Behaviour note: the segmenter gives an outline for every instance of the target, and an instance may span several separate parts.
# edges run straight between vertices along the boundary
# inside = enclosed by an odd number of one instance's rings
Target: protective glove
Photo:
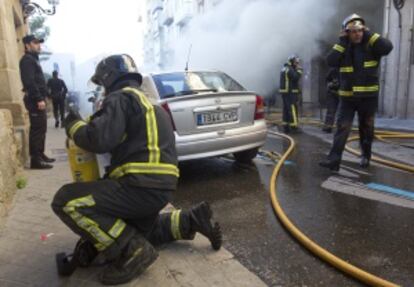
[[[366,39],[368,41],[371,37],[373,34],[372,32],[368,30],[364,30],[364,39]]]
[[[82,120],[82,118],[78,111],[76,109],[70,108],[69,107],[69,112],[63,122],[66,132],[66,133],[69,138],[69,131],[74,124],[80,120]]]

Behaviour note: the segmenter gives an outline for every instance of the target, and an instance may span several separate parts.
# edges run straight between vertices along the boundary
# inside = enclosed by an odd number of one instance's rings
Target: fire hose
[[[357,267],[336,256],[320,246],[308,237],[295,226],[285,213],[280,204],[277,195],[277,189],[276,187],[277,179],[284,162],[292,152],[295,146],[295,141],[291,137],[281,133],[271,131],[269,133],[285,139],[289,141],[289,146],[288,148],[277,163],[273,171],[270,181],[270,193],[271,201],[274,211],[285,228],[305,247],[315,255],[341,271],[366,284],[373,286],[380,286],[389,287],[398,285],[376,276]]]

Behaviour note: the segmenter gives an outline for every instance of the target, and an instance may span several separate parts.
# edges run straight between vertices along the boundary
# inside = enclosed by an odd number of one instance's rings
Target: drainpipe
[[[386,74],[388,66],[388,59],[387,59],[382,63],[381,76],[381,87],[383,87],[381,90],[381,115],[385,115],[385,101],[386,91],[385,87],[387,80],[386,82],[387,77]],[[383,33],[384,37],[388,39],[389,37],[390,22],[391,4],[391,0],[385,0],[384,19],[383,29]]]
[[[398,113],[399,93],[400,88],[399,90],[400,77],[401,71],[400,72],[401,64],[401,59],[402,39],[402,15],[401,11],[403,8],[405,4],[405,0],[393,0],[394,7],[396,10],[398,14],[398,25],[399,29],[398,44],[398,55],[397,60],[398,58],[397,67],[397,83],[395,91],[396,99],[394,102],[394,117],[398,117]]]
[[[409,40],[408,42],[410,46],[408,50],[408,57],[407,57],[409,65],[408,66],[408,73],[407,88],[405,96],[405,112],[404,114],[405,118],[408,118],[408,110],[409,102],[410,88],[411,82],[410,84],[412,70],[413,44],[413,39],[414,19],[414,8],[411,8],[410,19],[410,25]]]

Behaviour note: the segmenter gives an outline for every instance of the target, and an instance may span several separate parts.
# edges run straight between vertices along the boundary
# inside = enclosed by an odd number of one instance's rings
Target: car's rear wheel
[[[246,151],[237,152],[233,154],[237,162],[244,163],[249,163],[251,162],[253,158],[255,158],[258,152],[258,148],[252,148],[254,149],[244,150]]]

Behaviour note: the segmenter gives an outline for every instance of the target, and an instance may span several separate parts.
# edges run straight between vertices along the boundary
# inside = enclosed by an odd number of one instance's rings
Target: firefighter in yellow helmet
[[[378,73],[381,57],[388,55],[393,48],[392,43],[378,34],[372,32],[366,27],[364,19],[356,14],[352,14],[343,21],[339,42],[333,46],[327,58],[328,64],[333,68],[338,68],[340,73],[339,87],[338,94],[340,98],[339,109],[337,124],[337,130],[334,137],[334,142],[327,159],[321,162],[320,165],[335,171],[339,170],[342,154],[348,137],[351,130],[355,113],[358,113],[360,144],[362,153],[360,167],[368,168],[371,156],[371,148],[374,135],[374,124],[375,114],[377,110],[379,89],[379,77]]]
[[[217,250],[221,247],[221,232],[218,223],[211,223],[212,211],[207,203],[203,202],[185,211],[178,210],[160,215],[158,214],[172,198],[172,193],[176,188],[179,174],[173,129],[169,116],[161,107],[152,104],[139,89],[143,78],[129,55],[114,55],[104,59],[98,64],[92,81],[104,87],[106,96],[101,109],[94,114],[89,122],[84,122],[76,112],[71,111],[64,121],[67,135],[82,149],[96,153],[111,153],[111,163],[106,168],[106,174],[102,180],[87,182],[80,182],[64,185],[56,194],[52,203],[52,208],[65,224],[81,237],[76,246],[72,260],[68,263],[67,259],[57,256],[58,270],[61,275],[70,275],[76,266],[88,266],[100,252],[110,264],[106,266],[100,277],[101,282],[108,285],[126,283],[145,271],[156,259],[158,255],[153,245],[181,239],[193,239],[197,231],[209,238],[213,248]]]
[[[289,133],[291,129],[296,130],[298,127],[298,105],[300,90],[299,85],[299,81],[302,75],[303,71],[299,64],[299,57],[295,55],[291,55],[288,59],[287,63],[285,63],[280,73],[280,86],[279,93],[281,94],[283,102],[283,128],[285,133]]]

